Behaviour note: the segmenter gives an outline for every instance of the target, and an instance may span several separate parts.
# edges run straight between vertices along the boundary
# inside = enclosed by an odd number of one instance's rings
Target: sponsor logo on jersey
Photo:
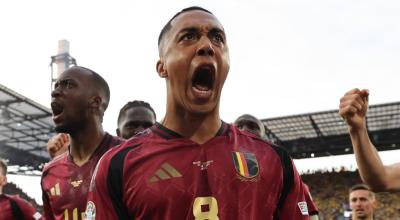
[[[304,201],[301,202],[300,203],[299,201],[298,206],[300,210],[302,215],[309,215],[308,210],[307,203]]]
[[[193,165],[196,165],[200,167],[200,170],[206,170],[208,167],[209,166],[213,163],[213,160],[209,160],[211,161],[200,162],[202,161],[197,161],[193,162]]]
[[[160,168],[156,170],[155,174],[151,177],[149,178],[149,182],[152,183],[157,182],[161,180],[166,180],[168,179],[182,177],[181,173],[174,168],[173,166],[168,163],[163,163]]]
[[[232,157],[233,161],[236,171],[240,176],[248,179],[252,178],[257,177],[259,173],[259,169],[258,162],[254,154],[245,152],[239,152],[235,151],[233,152],[232,153]]]
[[[61,184],[57,183],[52,187],[50,189],[50,195],[53,196],[59,196],[61,195],[60,190],[60,185]]]
[[[88,201],[87,204],[85,214],[85,220],[95,220],[96,214],[96,209],[95,205],[92,201]]]

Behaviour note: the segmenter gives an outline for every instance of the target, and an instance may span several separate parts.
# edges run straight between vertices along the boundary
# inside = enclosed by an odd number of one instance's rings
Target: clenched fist
[[[356,88],[349,91],[340,99],[339,112],[340,115],[345,121],[348,125],[350,130],[356,130],[361,129],[366,127],[366,116],[368,108],[368,103],[369,91],[366,89],[361,90]]]
[[[68,146],[70,143],[69,135],[64,133],[60,133],[50,138],[47,144],[47,150],[51,157],[52,158],[53,158],[67,151],[68,147]]]

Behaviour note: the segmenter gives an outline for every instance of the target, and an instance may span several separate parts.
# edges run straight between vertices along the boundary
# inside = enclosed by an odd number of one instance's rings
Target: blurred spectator
[[[350,207],[352,211],[352,220],[373,220],[374,213],[374,209],[376,209],[376,204],[375,195],[366,184],[357,184],[350,188],[349,193],[349,199]]]
[[[319,172],[304,174],[302,176],[303,181],[308,185],[313,196],[313,199],[318,208],[319,214],[319,218],[322,220],[334,220],[345,219],[344,214],[346,211],[346,206],[343,205],[343,201],[348,201],[348,197],[349,193],[347,189],[356,184],[361,182],[358,172],[350,171],[343,171],[341,172]],[[400,213],[398,209],[400,206],[400,192],[394,192],[390,193],[386,192],[387,193],[375,193],[376,199],[379,203],[374,211],[375,219],[380,219],[388,220],[399,219]]]

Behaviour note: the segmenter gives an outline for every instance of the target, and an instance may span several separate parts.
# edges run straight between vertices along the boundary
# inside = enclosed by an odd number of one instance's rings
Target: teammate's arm
[[[353,89],[346,93],[340,100],[339,113],[346,122],[348,126],[351,139],[359,170],[362,179],[375,191],[389,191],[400,190],[400,164],[396,164],[388,166],[384,166],[375,147],[371,142],[368,133],[366,125],[366,116],[368,108],[368,98],[369,94],[368,90]]]

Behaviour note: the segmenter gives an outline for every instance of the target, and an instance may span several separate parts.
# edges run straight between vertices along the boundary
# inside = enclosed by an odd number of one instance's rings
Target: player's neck
[[[218,107],[214,111],[206,114],[195,114],[184,111],[175,110],[171,111],[168,109],[166,114],[162,122],[163,126],[167,127],[168,129],[172,130],[196,143],[201,144],[206,142],[215,136],[221,126],[221,120],[219,114]]]
[[[93,153],[101,142],[104,137],[105,133],[100,125],[93,128],[87,127],[80,132],[78,132],[75,134],[71,134],[70,153],[73,159],[73,161],[76,165],[80,166],[86,163],[90,158]]]

